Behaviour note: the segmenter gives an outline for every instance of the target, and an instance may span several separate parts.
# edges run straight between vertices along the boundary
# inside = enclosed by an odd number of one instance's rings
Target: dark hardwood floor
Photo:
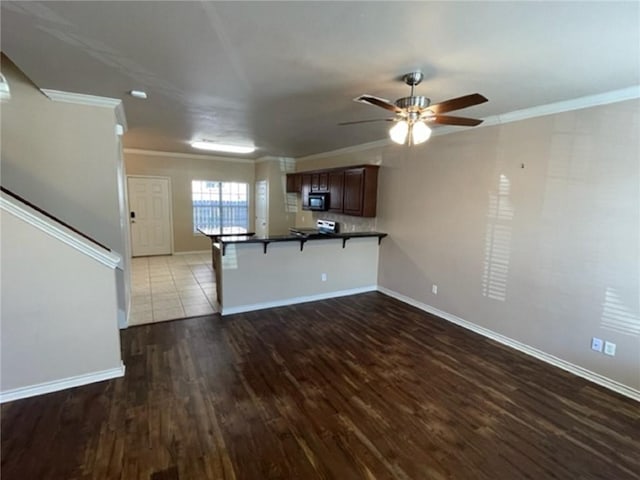
[[[128,370],[124,378],[6,404],[2,408],[2,480],[121,479],[165,480],[208,479],[340,479],[502,479],[640,479],[640,413],[639,404],[378,293],[372,293],[221,318],[217,315],[132,328],[122,332],[123,355]]]

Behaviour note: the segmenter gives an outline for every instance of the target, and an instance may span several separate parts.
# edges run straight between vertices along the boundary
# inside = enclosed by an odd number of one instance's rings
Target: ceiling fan
[[[423,73],[417,71],[405,74],[402,78],[405,83],[411,87],[410,96],[401,98],[392,103],[387,100],[371,95],[362,95],[354,99],[355,101],[383,108],[397,114],[392,118],[363,120],[339,123],[339,125],[347,125],[380,121],[396,122],[394,126],[390,129],[389,134],[393,141],[400,144],[419,144],[429,139],[431,132],[428,124],[440,124],[462,126],[477,126],[484,120],[445,115],[442,114],[480,104],[489,101],[484,96],[477,93],[455,98],[431,105],[430,99],[424,96],[414,96],[414,87],[421,83],[424,77]]]

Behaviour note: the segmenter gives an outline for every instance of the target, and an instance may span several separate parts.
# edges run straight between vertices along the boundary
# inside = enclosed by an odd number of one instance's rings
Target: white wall
[[[262,244],[231,244],[227,246],[226,254],[222,259],[222,284],[223,314],[239,311],[246,311],[278,305],[283,305],[375,289],[378,269],[378,238],[354,238],[349,240],[343,250],[341,239],[307,241],[302,252],[299,242],[270,243],[264,255]],[[328,279],[323,283],[321,273],[326,273]]]
[[[171,182],[173,234],[174,252],[205,251],[211,248],[210,239],[193,231],[192,180],[207,180],[237,182],[247,183],[249,187],[250,206],[249,211],[249,226],[253,229],[254,219],[253,199],[254,191],[254,161],[207,155],[125,150],[125,163],[127,175],[158,176],[169,177]]]
[[[6,57],[2,57],[2,71],[11,89],[11,99],[2,104],[1,130],[2,136],[2,182],[4,186],[51,213],[119,253],[124,251],[120,220],[117,167],[119,142],[115,132],[116,118],[114,109],[52,101],[42,94]]]
[[[255,181],[266,180],[269,186],[268,213],[269,235],[287,234],[290,227],[294,226],[297,209],[298,201],[296,194],[286,192],[286,174],[295,171],[295,160],[292,158],[280,157],[266,157],[257,161],[255,167]]]
[[[2,143],[1,161],[2,185],[116,252],[123,258],[127,259],[129,236],[128,225],[121,215],[124,199],[118,186],[125,174],[121,164],[121,145],[115,129],[117,121],[115,108],[52,101],[39,91],[10,60],[2,56],[2,72],[10,86],[11,98],[2,103],[1,129]],[[130,266],[124,261],[118,273],[119,306],[122,327],[125,323],[123,318],[128,307]]]
[[[640,100],[631,100],[477,129],[461,129],[459,133],[435,136],[425,144],[413,147],[391,145],[298,160],[298,170],[364,163],[380,164],[377,229],[389,234],[380,247],[379,284],[420,304],[431,306],[640,392],[640,139]],[[615,358],[590,350],[590,340],[595,336],[617,344]],[[439,287],[437,296],[430,293],[433,283]]]
[[[0,249],[1,284],[0,399],[5,401],[48,392],[122,375],[119,335],[117,324],[116,280],[114,268],[110,268],[26,222],[3,210],[0,214],[2,238]]]

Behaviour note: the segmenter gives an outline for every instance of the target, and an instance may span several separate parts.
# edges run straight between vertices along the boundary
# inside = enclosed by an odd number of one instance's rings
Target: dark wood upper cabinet
[[[344,197],[343,212],[348,215],[368,217],[376,217],[378,166],[369,165],[360,167],[347,169],[344,172]]]
[[[301,189],[302,205],[302,209],[309,209],[309,193],[311,192],[312,184],[312,174],[301,174]]]
[[[345,214],[354,215],[360,215],[362,211],[363,200],[362,196],[364,181],[364,170],[360,168],[358,169],[351,169],[344,172],[344,197],[343,210]]]
[[[318,192],[328,192],[328,173],[320,171],[311,173],[311,192],[315,193]]]
[[[328,183],[327,188],[329,192],[329,211],[337,213],[343,213],[344,180],[345,176],[344,171],[332,171],[327,174]]]
[[[321,172],[317,175],[319,176],[318,183],[318,191],[321,192],[327,192],[329,191],[328,186],[328,172]]]
[[[302,181],[302,175],[296,173],[286,174],[286,189],[287,193],[301,193]]]
[[[309,209],[309,192],[329,192],[329,211],[353,216],[376,217],[377,189],[377,183],[379,166],[373,165],[362,165],[352,167],[303,172],[297,174],[300,184],[300,190],[295,190],[296,186],[295,180],[287,176],[287,191],[301,191],[302,203],[302,209]]]

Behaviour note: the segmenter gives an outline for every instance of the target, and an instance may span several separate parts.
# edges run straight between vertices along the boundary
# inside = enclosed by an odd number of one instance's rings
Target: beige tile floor
[[[215,278],[211,263],[211,253],[132,258],[132,298],[129,325],[138,325],[214,313],[216,309],[216,299]]]

